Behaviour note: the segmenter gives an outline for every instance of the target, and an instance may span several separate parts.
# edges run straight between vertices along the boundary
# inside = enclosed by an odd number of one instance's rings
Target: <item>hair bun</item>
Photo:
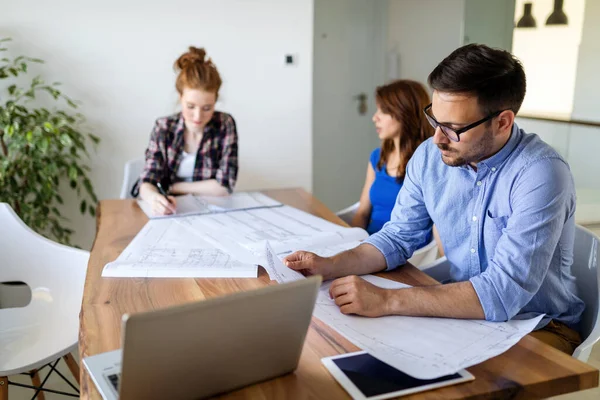
[[[202,48],[197,48],[190,45],[189,51],[181,55],[177,60],[175,64],[175,67],[180,70],[183,70],[195,64],[201,65],[211,60],[205,61],[206,51]]]

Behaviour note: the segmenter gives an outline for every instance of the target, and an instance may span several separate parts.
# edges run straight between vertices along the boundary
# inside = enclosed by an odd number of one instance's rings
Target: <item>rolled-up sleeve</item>
[[[414,251],[426,244],[432,228],[432,222],[424,202],[421,184],[423,173],[426,142],[417,149],[408,163],[404,180],[391,215],[391,220],[378,232],[369,237],[365,242],[370,244],[377,248],[385,257],[388,271],[404,264],[412,255]]]
[[[484,272],[470,278],[484,311],[486,320],[493,321],[506,321],[515,316],[533,297],[539,290],[546,275],[566,221],[572,217],[575,209],[574,184],[568,167],[562,160],[555,158],[546,158],[525,167],[517,178],[511,192],[511,201],[512,213],[507,220],[505,228],[498,227],[501,232],[495,249]]]
[[[222,127],[222,132],[223,136],[221,157],[219,161],[219,166],[216,172],[215,178],[219,184],[227,189],[231,193],[233,190],[237,179],[238,169],[238,139],[235,121],[230,115],[225,115]]]

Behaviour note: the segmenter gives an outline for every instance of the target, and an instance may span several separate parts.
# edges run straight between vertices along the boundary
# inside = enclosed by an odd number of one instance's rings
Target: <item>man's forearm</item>
[[[341,253],[332,257],[334,271],[333,272],[336,278],[351,275],[363,275],[382,271],[386,269],[386,260],[382,253],[375,247],[369,244],[363,244],[355,248]]]
[[[388,291],[388,297],[385,302],[387,310],[386,314],[412,316],[457,318],[470,319],[485,319],[485,314],[475,290],[469,281],[442,285],[417,287]]]

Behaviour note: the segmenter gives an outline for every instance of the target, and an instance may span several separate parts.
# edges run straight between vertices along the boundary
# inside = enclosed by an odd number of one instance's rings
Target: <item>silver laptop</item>
[[[297,281],[170,308],[149,312],[123,316],[122,349],[83,358],[83,364],[105,400],[152,399],[197,399],[228,391],[291,372],[296,369],[310,322],[321,280],[320,276]]]

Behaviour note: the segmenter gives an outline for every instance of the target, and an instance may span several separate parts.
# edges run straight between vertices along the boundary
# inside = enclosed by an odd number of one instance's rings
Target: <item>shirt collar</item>
[[[176,141],[183,140],[183,136],[185,129],[185,121],[182,112],[179,112],[178,118],[174,128],[174,135]],[[203,132],[205,134],[212,132],[218,125],[218,120],[217,111],[215,111],[212,116],[210,121],[205,125]]]
[[[500,165],[510,156],[521,140],[522,136],[522,131],[518,127],[516,123],[513,123],[513,125],[510,137],[506,144],[495,154],[488,158],[478,163],[478,168],[483,165],[489,168],[496,168]]]

